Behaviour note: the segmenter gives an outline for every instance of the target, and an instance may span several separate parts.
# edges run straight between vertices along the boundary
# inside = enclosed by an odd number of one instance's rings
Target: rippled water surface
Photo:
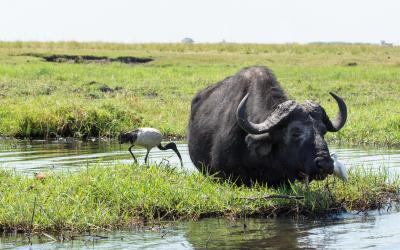
[[[13,169],[17,171],[26,173],[44,170],[65,171],[75,171],[90,164],[101,164],[106,165],[114,163],[124,163],[128,164],[134,162],[128,150],[129,145],[125,144],[121,145],[115,142],[84,142],[68,143],[56,141],[51,142],[43,141],[0,141],[0,167],[4,168]],[[156,163],[167,162],[173,165],[180,165],[179,160],[175,153],[172,150],[162,151],[155,148],[150,151],[149,160]],[[186,144],[178,144],[178,149],[182,156],[185,167],[190,169],[194,169],[189,157]],[[132,150],[139,162],[143,162],[146,151],[145,149],[138,147]]]
[[[28,173],[49,169],[57,171],[74,171],[87,165],[95,163],[97,164],[124,163],[130,163],[133,161],[127,149],[129,145],[124,144],[120,145],[114,142],[81,142],[73,143],[38,141],[0,141],[0,167]],[[330,150],[336,152],[340,161],[341,161],[349,168],[361,165],[365,167],[387,167],[395,170],[400,168],[400,149],[356,148],[345,147],[341,148],[334,147],[330,147]],[[179,165],[179,160],[172,150],[162,151],[155,148],[151,151],[149,158],[152,162],[159,163],[163,161],[175,165]],[[178,144],[178,148],[181,153],[185,168],[190,169],[195,169],[188,154],[187,144]],[[137,147],[132,150],[140,162],[144,161],[144,157],[146,153],[145,149]]]
[[[0,236],[0,249],[207,249],[295,249],[299,248],[318,249],[360,249],[364,248],[379,249],[400,249],[400,213],[398,208],[394,208],[389,211],[375,211],[365,214],[355,214],[345,213],[332,218],[299,220],[285,218],[271,219],[252,219],[233,221],[229,221],[225,219],[206,219],[195,222],[184,222],[170,223],[160,227],[141,229],[136,228],[128,230],[96,233],[98,236],[78,235],[68,242],[54,241],[45,236],[35,236],[30,245],[26,236],[9,234]],[[128,145],[120,145],[116,143],[103,142],[83,143],[71,143],[36,141],[31,142],[23,141],[0,141],[0,167],[10,169],[26,174],[44,170],[61,171],[76,171],[91,164],[131,163],[132,159],[127,149]],[[359,166],[377,168],[388,167],[392,173],[400,171],[400,149],[387,149],[331,147],[331,151],[335,151],[342,162],[349,168]],[[179,161],[173,151],[160,151],[154,148],[150,154],[150,160],[156,163],[164,162],[179,165]],[[179,144],[178,148],[182,155],[185,168],[195,170],[189,158],[186,144]],[[144,160],[145,149],[135,148],[134,152],[140,162]]]
[[[34,237],[30,245],[27,237],[22,235],[3,235],[0,239],[0,248],[5,249],[366,249],[399,249],[400,241],[399,212],[392,211],[391,213],[385,213],[373,212],[369,214],[344,214],[334,217],[321,220],[298,220],[285,218],[273,219],[250,219],[234,221],[223,219],[205,219],[195,222],[185,222],[173,223],[162,227],[148,228],[144,230],[136,228],[131,230],[97,233],[92,236],[87,235],[75,236],[71,241],[53,241],[46,236]]]

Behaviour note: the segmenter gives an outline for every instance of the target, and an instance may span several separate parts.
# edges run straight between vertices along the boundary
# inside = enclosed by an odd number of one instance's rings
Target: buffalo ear
[[[269,134],[255,135],[250,134],[246,136],[245,140],[247,147],[250,151],[251,153],[260,158],[268,156],[271,150],[272,145],[271,140],[269,136]]]

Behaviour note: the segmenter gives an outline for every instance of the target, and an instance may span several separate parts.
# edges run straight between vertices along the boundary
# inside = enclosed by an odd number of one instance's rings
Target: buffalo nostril
[[[324,172],[328,174],[332,174],[333,172],[333,162],[330,160],[317,160],[316,163],[316,165],[318,169],[320,172]]]
[[[324,172],[324,168],[322,162],[318,161],[316,163],[317,170],[320,172]]]

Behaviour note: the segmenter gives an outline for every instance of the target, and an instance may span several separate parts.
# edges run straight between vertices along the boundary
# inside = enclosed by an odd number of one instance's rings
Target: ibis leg
[[[150,150],[147,150],[147,152],[145,158],[145,162],[147,165],[148,157]]]
[[[130,149],[128,149],[133,158],[135,163],[137,164],[138,162],[133,153],[132,154],[132,150],[131,150],[134,145],[133,144],[128,148]]]

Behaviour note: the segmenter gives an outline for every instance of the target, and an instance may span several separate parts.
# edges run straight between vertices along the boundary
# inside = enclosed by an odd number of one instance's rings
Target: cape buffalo
[[[333,163],[324,136],[327,132],[336,132],[344,126],[347,118],[347,109],[343,99],[333,93],[330,93],[337,103],[339,108],[339,112],[336,118],[331,121],[322,107],[317,103],[307,100],[302,105],[293,100],[289,100],[274,75],[268,68],[260,66],[246,68],[214,85],[210,86],[196,94],[192,101],[188,135],[188,144],[190,157],[195,166],[201,171],[216,175],[225,179],[230,179],[249,186],[255,182],[276,186],[298,179],[321,180],[333,172]]]

